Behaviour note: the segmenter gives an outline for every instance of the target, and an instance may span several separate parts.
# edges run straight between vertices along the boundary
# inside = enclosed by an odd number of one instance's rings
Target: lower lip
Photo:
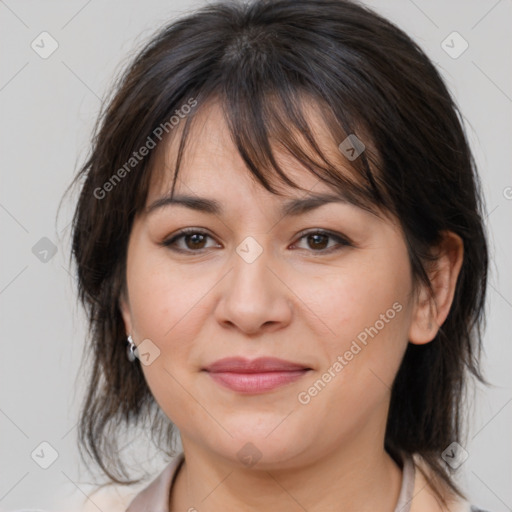
[[[243,373],[221,372],[216,373],[208,372],[212,379],[221,385],[234,391],[245,393],[258,393],[272,390],[289,383],[296,381],[306,374],[309,370],[304,370],[256,373]]]

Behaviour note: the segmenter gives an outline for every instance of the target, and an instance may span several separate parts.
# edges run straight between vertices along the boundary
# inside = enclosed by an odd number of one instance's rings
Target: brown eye
[[[306,239],[307,246],[306,248],[313,252],[329,253],[333,251],[340,250],[341,248],[353,245],[347,238],[339,234],[336,234],[324,231],[311,231],[311,232],[302,234],[299,240]],[[329,247],[329,241],[333,241],[336,242]]]
[[[183,230],[171,238],[162,242],[162,245],[178,252],[198,252],[209,247],[206,246],[207,240],[212,237],[207,233],[193,228],[191,229]]]
[[[307,235],[307,239],[309,244],[310,244],[310,247],[316,249],[321,249],[319,250],[325,249],[328,244],[328,240],[329,236],[324,234],[314,234],[310,235]]]
[[[206,236],[200,233],[196,233],[194,234],[188,234],[183,237],[186,246],[190,249],[202,249],[205,242]],[[188,241],[189,243],[186,242]]]

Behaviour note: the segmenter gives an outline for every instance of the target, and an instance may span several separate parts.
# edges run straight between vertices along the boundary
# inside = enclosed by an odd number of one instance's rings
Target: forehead
[[[228,190],[232,191],[250,188],[254,192],[261,194],[270,194],[250,172],[232,138],[224,113],[222,104],[215,100],[199,106],[196,114],[192,120],[180,164],[175,192],[192,193],[202,193],[206,191],[211,195],[225,195]],[[296,197],[310,191],[317,193],[335,192],[332,186],[313,174],[305,165],[290,154],[281,143],[279,136],[271,138],[272,149],[276,160],[287,176],[304,191],[284,183],[269,164],[270,173],[265,169],[264,175],[283,196]],[[163,193],[170,192],[185,119],[159,143],[152,166],[147,204]],[[359,181],[360,177],[340,152],[338,148],[338,143],[326,125],[317,106],[311,103],[304,103],[304,115],[321,151],[340,172],[354,181]],[[302,150],[312,159],[322,164],[318,155],[312,152],[303,135],[295,128],[289,128],[295,133]]]

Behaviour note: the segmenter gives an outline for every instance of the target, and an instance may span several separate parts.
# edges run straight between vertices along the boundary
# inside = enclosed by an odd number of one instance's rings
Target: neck
[[[374,443],[352,443],[306,464],[289,469],[274,468],[266,470],[242,467],[213,453],[201,449],[189,441],[182,439],[185,455],[185,460],[175,480],[170,499],[169,511],[188,510],[199,510],[203,512],[217,512],[227,510],[282,512],[305,510],[312,512],[331,510],[367,512],[378,510],[393,512],[398,499],[402,478],[401,469],[384,449],[376,450]]]

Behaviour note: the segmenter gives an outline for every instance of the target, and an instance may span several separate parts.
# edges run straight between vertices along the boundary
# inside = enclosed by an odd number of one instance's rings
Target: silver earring
[[[135,352],[136,348],[136,346],[133,341],[133,340],[130,334],[127,339],[129,344],[127,347],[127,356],[129,361],[131,362],[135,361],[136,357],[137,357]]]

